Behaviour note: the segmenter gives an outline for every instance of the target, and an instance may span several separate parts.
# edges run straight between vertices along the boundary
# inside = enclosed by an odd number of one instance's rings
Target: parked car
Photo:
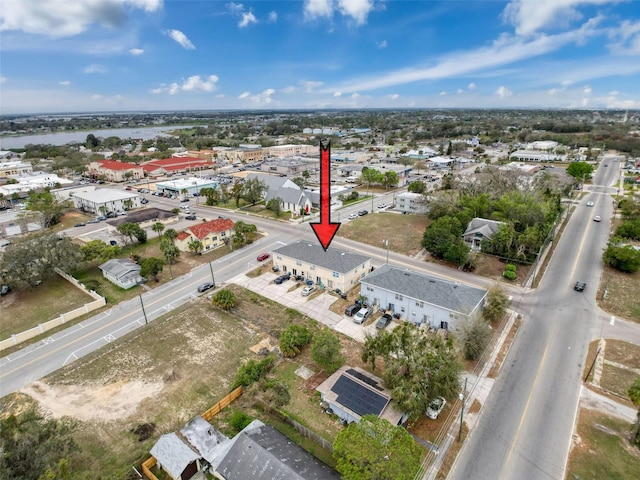
[[[361,307],[360,304],[351,304],[353,305],[349,305],[345,310],[345,315],[349,316],[353,316]]]
[[[362,324],[365,320],[370,314],[370,313],[369,309],[365,307],[366,308],[361,308],[353,317],[354,322],[358,324]]]
[[[197,219],[196,215],[186,215],[185,218],[187,220],[195,220]]]
[[[82,227],[86,225],[84,222],[79,222],[75,224],[74,223],[74,227]]]
[[[597,215],[593,217],[593,221],[598,222],[602,221],[601,220],[601,217]]]
[[[140,200],[140,203],[143,204],[147,204],[149,201],[145,198],[144,198]]]
[[[100,222],[101,221],[96,218],[94,218],[89,220],[85,223],[90,224],[96,224]]]
[[[381,329],[383,329],[390,324],[392,320],[392,316],[390,314],[386,313],[385,312],[378,320],[376,324],[376,328]]]
[[[181,199],[180,202],[188,202],[190,201],[188,197],[185,197]]]
[[[97,216],[96,219],[99,221],[103,221],[107,220],[107,217],[103,215],[99,215],[101,216]]]
[[[285,281],[289,280],[291,276],[290,273],[285,273],[287,274],[280,275],[280,276],[276,278],[274,282],[277,284],[281,284]]]
[[[590,207],[594,206],[594,202],[593,201],[589,201],[585,204]]]
[[[363,216],[368,214],[368,211],[366,210],[362,210],[358,212],[359,217],[360,216]]]
[[[201,293],[206,291],[210,289],[215,287],[214,283],[210,282],[206,282],[198,286],[197,290]]]
[[[108,218],[116,218],[117,216],[116,212],[108,212],[106,216]]]
[[[10,286],[7,284],[3,284],[0,288],[0,295],[3,296],[8,294],[11,290]]]
[[[426,414],[428,418],[435,420],[443,410],[446,404],[446,400],[442,397],[437,397],[431,401],[428,407]]]
[[[348,216],[348,219],[356,219],[360,216],[356,213],[353,213]]]
[[[581,292],[586,288],[586,283],[581,282],[577,281],[574,287],[575,292],[576,291]]]
[[[263,253],[259,255],[258,254],[257,261],[264,261],[271,257],[269,253]]]
[[[317,290],[317,287],[314,285],[310,285],[312,286],[307,286],[301,291],[302,296],[309,296],[309,295]]]
[[[387,204],[386,203],[382,203],[377,205],[377,208],[382,209],[387,208]]]

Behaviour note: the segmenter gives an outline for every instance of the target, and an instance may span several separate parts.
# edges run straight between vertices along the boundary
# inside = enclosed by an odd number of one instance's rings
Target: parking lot
[[[338,298],[326,292],[315,293],[308,297],[302,295],[303,284],[301,283],[299,288],[289,291],[297,282],[293,280],[286,281],[279,285],[272,283],[280,274],[268,272],[254,278],[250,278],[243,274],[237,276],[229,281],[277,302],[287,307],[295,309],[323,324],[363,344],[367,335],[376,335],[377,331],[374,323],[368,318],[363,325],[356,324],[351,317],[334,313],[329,308]],[[396,327],[397,323],[393,322],[386,328],[390,329]]]

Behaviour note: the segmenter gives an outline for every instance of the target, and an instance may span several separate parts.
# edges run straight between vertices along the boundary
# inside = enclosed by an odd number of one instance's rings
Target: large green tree
[[[334,443],[333,457],[336,461],[336,468],[345,480],[412,480],[420,467],[421,450],[412,437],[402,426],[394,426],[386,420],[373,415],[364,415],[359,422],[353,422],[346,428],[339,432]]]
[[[631,440],[636,446],[640,447],[640,376],[634,380],[628,391],[629,398],[638,409],[636,420],[632,434]]]
[[[263,197],[263,193],[265,192],[267,188],[265,183],[256,178],[245,181],[243,187],[243,198],[249,205],[253,205],[261,201]]]
[[[55,268],[70,273],[83,263],[84,257],[80,247],[67,237],[58,237],[55,233],[44,232],[30,235],[17,239],[7,247],[2,259],[2,269],[1,274],[5,283],[9,283],[18,288],[24,288],[37,285],[41,281],[56,275]]]
[[[337,335],[330,328],[324,328],[314,334],[311,343],[311,352],[313,360],[325,369],[331,373],[337,369],[344,360],[344,358],[341,354],[341,344]]]
[[[604,262],[610,266],[625,273],[635,273],[640,267],[640,251],[635,249],[633,246],[624,244],[619,237],[613,237],[610,241],[607,248],[604,253],[603,258]]]
[[[50,191],[46,190],[38,193],[33,191],[29,192],[29,195],[26,209],[33,211],[41,212],[41,219],[43,229],[50,227],[52,225],[57,224],[66,207],[65,202],[58,201],[56,198]]]
[[[391,390],[393,399],[398,409],[412,416],[419,416],[425,412],[431,400],[438,396],[450,398],[460,391],[459,376],[461,368],[452,342],[443,340],[440,336],[429,335],[408,321],[393,330],[382,330],[375,336],[367,337],[362,353],[362,361],[370,363],[375,370],[377,358],[381,358],[385,366],[383,377],[385,385]]]
[[[593,171],[593,166],[586,162],[572,162],[567,168],[567,174],[577,179],[590,179]]]

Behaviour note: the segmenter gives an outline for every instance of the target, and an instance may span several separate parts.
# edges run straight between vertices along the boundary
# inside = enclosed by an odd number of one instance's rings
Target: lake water
[[[191,128],[192,126],[181,125],[179,126],[165,126],[134,128],[106,129],[66,132],[6,137],[0,137],[0,150],[6,150],[12,148],[23,148],[28,144],[63,145],[72,142],[77,142],[84,143],[88,134],[92,133],[97,137],[105,138],[115,136],[122,139],[131,138],[147,140],[162,135],[166,135],[165,132],[184,128]]]

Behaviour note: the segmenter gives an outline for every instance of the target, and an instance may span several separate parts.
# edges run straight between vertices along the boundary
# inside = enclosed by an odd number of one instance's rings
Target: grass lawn
[[[638,296],[638,287],[640,284],[640,270],[632,274],[624,273],[607,266],[605,266],[599,291],[597,297],[599,305],[610,314],[640,323],[640,296]],[[606,298],[602,299],[605,288],[606,290]]]
[[[61,314],[82,306],[94,300],[91,297],[62,278],[56,275],[35,288],[21,291],[16,290],[7,295],[0,298],[0,316],[2,320],[0,324],[0,339],[4,339],[21,332],[58,317]]]
[[[337,235],[369,245],[385,248],[385,240],[390,239],[389,248],[392,251],[415,256],[422,248],[421,243],[423,234],[428,222],[427,216],[421,215],[403,215],[392,213],[379,212],[381,213],[370,214],[351,221],[346,224],[342,224]]]
[[[592,480],[627,480],[640,478],[640,450],[629,445],[628,439],[630,432],[630,424],[624,421],[604,415],[592,410],[582,409],[579,415],[577,430],[577,438],[574,442],[574,447],[570,455],[566,478],[571,479]]]

